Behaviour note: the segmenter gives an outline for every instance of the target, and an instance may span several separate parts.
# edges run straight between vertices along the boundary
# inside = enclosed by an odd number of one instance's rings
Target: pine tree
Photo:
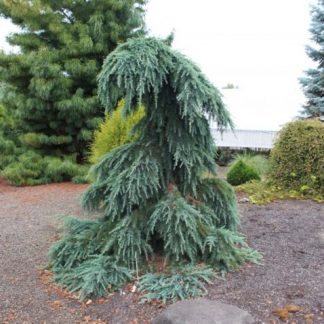
[[[311,11],[312,19],[310,31],[312,34],[312,39],[317,46],[313,47],[307,47],[307,53],[310,58],[317,63],[317,68],[306,71],[306,77],[302,78],[300,81],[304,89],[304,92],[307,98],[307,103],[304,107],[303,113],[307,116],[314,117],[324,116],[324,0],[319,0],[317,6],[314,6]]]
[[[8,111],[16,113],[17,127],[22,132],[21,141],[44,154],[57,155],[76,155],[78,162],[82,161],[93,132],[103,116],[103,109],[97,97],[97,89],[96,78],[104,59],[118,44],[137,34],[143,34],[143,6],[146,0],[55,0],[43,0],[21,1],[6,0],[0,2],[0,15],[8,18],[22,30],[8,37],[9,44],[19,47],[20,51],[16,54],[0,53],[0,78],[10,86],[3,101]]]
[[[15,123],[12,114],[9,114],[8,110],[2,105],[2,102],[6,88],[5,84],[0,83],[0,172],[4,168],[11,163],[15,161],[15,157],[23,152],[19,149],[16,144],[17,144],[15,140],[17,139],[18,135],[15,130]]]
[[[96,221],[84,221],[69,219],[66,224],[66,234],[52,248],[50,254],[51,265],[58,282],[72,290],[80,290],[82,296],[98,292],[97,286],[110,281],[105,262],[122,268],[122,272],[143,269],[148,258],[155,253],[161,254],[172,263],[178,266],[183,263],[195,264],[205,262],[215,268],[226,270],[235,268],[246,260],[255,260],[255,254],[246,245],[242,236],[238,234],[236,228],[239,220],[234,192],[228,183],[217,178],[214,157],[215,149],[207,118],[215,118],[220,129],[232,126],[232,122],[217,90],[205,77],[196,65],[181,54],[171,49],[165,42],[152,38],[137,38],[118,46],[106,59],[99,77],[99,95],[108,112],[114,110],[118,101],[124,97],[123,114],[127,116],[144,105],[145,115],[133,129],[139,133],[136,140],[115,149],[106,155],[94,168],[95,181],[84,195],[83,205],[87,211],[99,210],[103,215]],[[208,270],[203,272],[209,279]],[[144,287],[148,285],[146,276]],[[156,282],[155,276],[149,278]]]

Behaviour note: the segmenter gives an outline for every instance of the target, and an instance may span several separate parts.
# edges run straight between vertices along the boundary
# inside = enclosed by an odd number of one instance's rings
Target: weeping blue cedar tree
[[[153,38],[137,38],[120,45],[106,59],[99,77],[99,97],[109,113],[115,108],[119,99],[124,98],[123,112],[125,116],[137,110],[141,103],[145,108],[145,115],[134,129],[139,135],[135,141],[115,149],[103,157],[93,170],[95,180],[83,197],[83,206],[87,211],[101,211],[102,217],[95,221],[82,221],[74,219],[67,222],[65,235],[50,249],[51,268],[57,273],[60,283],[72,290],[78,289],[84,297],[84,290],[89,291],[89,284],[84,276],[85,268],[95,263],[98,272],[98,265],[103,263],[92,261],[95,256],[113,258],[119,267],[127,267],[130,271],[143,269],[148,258],[154,253],[162,254],[174,265],[186,263],[193,265],[204,262],[216,269],[227,270],[235,268],[247,260],[256,261],[257,255],[246,244],[243,238],[236,232],[239,220],[234,192],[226,182],[216,178],[216,166],[214,160],[215,149],[207,118],[215,118],[220,129],[233,126],[230,117],[216,88],[207,80],[198,67],[183,55],[173,50],[163,41]],[[108,270],[101,269],[104,277]],[[144,287],[148,287],[147,276]],[[175,294],[166,292],[162,296]],[[104,278],[105,283],[112,281]],[[104,282],[98,279],[97,284]]]

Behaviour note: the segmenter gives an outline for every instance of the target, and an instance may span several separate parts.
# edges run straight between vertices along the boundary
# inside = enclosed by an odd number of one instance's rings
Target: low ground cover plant
[[[284,199],[308,199],[313,200],[320,203],[324,203],[324,195],[320,193],[312,191],[306,190],[308,191],[290,189],[286,189],[282,187],[274,185],[267,181],[252,181],[235,187],[235,191],[249,194],[249,199],[251,203],[261,205],[269,203],[277,200]]]

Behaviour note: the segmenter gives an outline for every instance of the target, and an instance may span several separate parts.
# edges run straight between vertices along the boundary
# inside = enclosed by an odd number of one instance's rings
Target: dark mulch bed
[[[59,214],[71,214],[85,217],[79,206],[79,196],[86,186],[74,185],[67,183],[25,188],[13,188],[2,182],[0,188],[0,323],[114,323],[118,324],[129,323],[149,323],[152,318],[163,309],[160,304],[138,305],[138,295],[130,292],[127,286],[123,293],[116,293],[94,302],[80,303],[64,292],[46,283],[50,274],[40,270],[46,263],[46,254],[57,233],[58,220],[55,216]],[[287,323],[324,323],[324,205],[309,201],[286,200],[263,206],[256,206],[245,203],[239,203],[242,219],[241,231],[247,235],[249,244],[264,254],[263,265],[246,265],[238,271],[226,275],[226,280],[217,279],[209,289],[209,298],[230,303],[248,311],[261,323],[279,323],[278,318],[272,314],[273,309],[290,304],[301,306],[301,311],[291,314]]]

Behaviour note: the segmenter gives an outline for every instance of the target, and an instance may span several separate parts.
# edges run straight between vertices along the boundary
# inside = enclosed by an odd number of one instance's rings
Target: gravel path
[[[264,257],[262,266],[247,265],[238,271],[227,275],[227,280],[222,283],[216,282],[210,290],[210,298],[233,304],[248,311],[262,323],[282,323],[272,314],[273,310],[283,307],[288,304],[293,304],[301,307],[301,311],[289,315],[289,320],[285,323],[300,324],[324,323],[324,205],[309,201],[285,200],[263,206],[257,206],[247,203],[239,205],[241,214],[242,230],[248,237],[249,245],[263,253]]]
[[[0,323],[89,323],[138,324],[147,323],[162,309],[159,304],[141,305],[137,303],[138,295],[129,293],[122,294],[118,293],[97,301],[82,304],[52,286],[44,284],[48,275],[40,270],[47,262],[46,255],[49,247],[56,238],[58,222],[56,216],[62,214],[85,216],[79,208],[79,197],[86,187],[67,183],[25,188],[13,188],[1,182],[0,189]],[[247,310],[261,323],[279,323],[279,319],[272,314],[272,309],[292,303],[301,306],[302,310],[290,316],[289,323],[324,323],[324,252],[324,205],[308,201],[291,201],[287,200],[260,207],[244,203],[239,204],[242,217],[242,230],[248,237],[250,245],[264,253],[263,266],[247,265],[237,272],[228,274],[226,281],[219,279],[209,288],[209,298],[230,303]]]
[[[46,264],[47,256],[47,251],[54,237],[58,222],[54,216],[67,213],[80,214],[78,206],[78,196],[85,188],[81,186],[74,186],[65,184],[35,187],[15,188],[6,186],[2,183],[0,187],[0,292],[0,321],[12,323],[75,323],[78,316],[64,307],[58,312],[55,302],[58,296],[47,293],[40,281],[40,268]]]

